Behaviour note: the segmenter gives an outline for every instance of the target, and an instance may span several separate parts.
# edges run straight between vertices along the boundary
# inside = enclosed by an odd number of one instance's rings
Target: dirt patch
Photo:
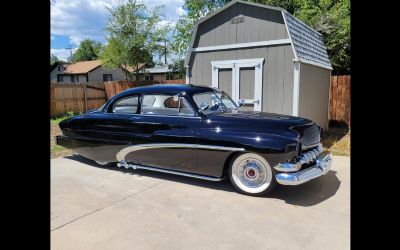
[[[329,151],[333,154],[335,155],[346,156],[350,156],[350,131],[348,128],[338,127],[332,127],[334,128],[329,128],[329,130],[323,133],[322,136],[321,141],[324,148],[324,149]]]

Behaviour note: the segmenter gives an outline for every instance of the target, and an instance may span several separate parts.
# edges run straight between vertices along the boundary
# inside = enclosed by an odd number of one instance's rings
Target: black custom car
[[[76,152],[103,165],[115,163],[120,167],[151,170],[215,181],[228,177],[239,192],[252,195],[263,195],[271,191],[278,183],[284,185],[297,185],[318,177],[324,174],[330,169],[332,159],[330,154],[323,154],[320,142],[321,128],[310,120],[298,117],[261,112],[241,111],[238,105],[224,92],[213,88],[191,85],[155,85],[129,89],[118,94],[105,103],[100,109],[66,119],[59,124],[64,135],[56,137],[57,144],[72,149]]]

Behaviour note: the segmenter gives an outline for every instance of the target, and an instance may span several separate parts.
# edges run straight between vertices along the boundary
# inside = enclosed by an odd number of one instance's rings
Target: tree
[[[50,61],[50,65],[54,65],[56,63],[60,61],[57,57],[58,56],[56,56],[53,54],[51,54]]]
[[[113,8],[108,8],[110,15],[106,30],[108,34],[107,39],[108,43],[105,47],[101,57],[104,62],[104,66],[108,68],[121,68],[128,78],[132,79],[134,75],[137,81],[139,78],[140,65],[143,63],[149,65],[154,64],[152,60],[152,55],[156,48],[157,43],[160,39],[161,33],[158,24],[161,19],[160,10],[161,6],[157,6],[150,10],[142,3],[134,0],[129,0],[125,1],[121,1],[119,5]],[[130,72],[133,68],[134,73]]]
[[[290,13],[304,22],[322,34],[327,48],[327,52],[329,56],[334,69],[338,73],[350,73],[350,0],[249,0],[252,2],[260,3],[272,6],[284,8]],[[229,0],[206,1],[198,0],[185,0],[184,9],[187,10],[187,14],[180,17],[174,31],[174,52],[181,56],[185,54],[188,48],[195,22],[200,18],[231,1]]]
[[[350,33],[350,0],[322,0],[318,1],[308,0],[301,1],[299,10],[296,14],[297,17],[312,27],[323,35],[325,44],[327,48],[327,51],[336,74],[346,74],[350,73],[350,42],[351,38]]]
[[[163,58],[163,65],[167,65],[167,58],[170,56],[171,52],[171,45],[170,40],[168,36],[168,34],[171,30],[171,28],[169,24],[164,26],[159,29],[159,35],[157,39],[156,38],[155,50],[155,54],[158,55],[158,59],[160,62]]]
[[[184,59],[177,59],[172,63],[168,65],[168,67],[172,72],[173,73],[178,75],[176,76],[180,79],[183,79],[185,76],[185,70]]]
[[[190,41],[195,22],[200,18],[206,16],[209,12],[213,11],[227,3],[231,0],[185,0],[183,7],[187,11],[187,15],[182,15],[176,24],[173,36],[174,40],[174,43],[172,47],[174,52],[181,57],[185,54],[188,48]]]
[[[73,62],[86,61],[90,61],[98,59],[102,49],[102,44],[93,40],[88,39],[84,39],[80,44],[78,48],[74,54],[73,53],[72,60]]]

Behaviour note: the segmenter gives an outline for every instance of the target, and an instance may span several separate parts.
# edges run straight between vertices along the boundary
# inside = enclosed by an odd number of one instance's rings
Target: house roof
[[[154,67],[152,68],[147,68],[142,71],[145,73],[154,73],[152,74],[161,73],[167,73],[172,71],[167,67]]]
[[[95,60],[93,61],[83,61],[75,63],[68,65],[63,65],[67,67],[66,68],[64,71],[64,73],[69,74],[82,74],[87,73],[102,65],[102,61],[100,60]]]
[[[136,67],[131,66],[127,66],[126,68],[125,66],[125,69],[132,73],[136,71]],[[139,65],[139,69],[144,67],[146,65],[144,63],[140,63]]]
[[[65,68],[65,67],[69,65],[70,64],[68,64],[64,62],[57,62],[59,61],[56,62],[50,66],[50,72],[56,68],[56,67],[61,66]]]
[[[289,38],[295,55],[295,58],[301,62],[314,65],[328,69],[332,69],[323,39],[322,35],[289,13],[284,8],[274,7],[258,3],[246,2],[239,0],[234,0],[220,8],[199,19],[196,23],[185,61],[185,65],[188,65],[194,43],[199,25],[205,21],[235,4],[244,4],[279,11],[281,12],[283,17],[286,28],[289,34]]]

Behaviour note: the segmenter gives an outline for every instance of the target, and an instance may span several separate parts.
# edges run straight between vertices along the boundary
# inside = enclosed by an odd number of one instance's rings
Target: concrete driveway
[[[281,186],[269,197],[258,198],[238,194],[227,180],[220,182],[212,182],[140,170],[126,170],[115,167],[101,167],[82,157],[75,155],[51,160],[51,248],[59,250],[68,249],[247,249],[350,249],[350,158],[335,156],[332,168],[325,176],[299,186]]]

